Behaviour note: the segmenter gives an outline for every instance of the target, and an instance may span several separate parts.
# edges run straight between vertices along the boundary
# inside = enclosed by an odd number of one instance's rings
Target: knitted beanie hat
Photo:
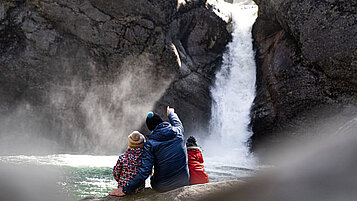
[[[191,136],[187,139],[186,144],[187,147],[198,146],[196,142],[196,139],[192,136]]]
[[[137,131],[133,131],[128,137],[129,141],[129,148],[142,148],[146,140],[144,136],[144,135],[141,134],[141,133]]]
[[[155,113],[151,112],[150,111],[147,115],[146,122],[146,124],[149,130],[151,131],[155,129],[157,125],[158,125],[163,122],[163,121],[159,115]]]

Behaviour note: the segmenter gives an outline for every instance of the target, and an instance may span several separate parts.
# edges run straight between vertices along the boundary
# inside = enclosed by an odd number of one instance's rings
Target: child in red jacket
[[[186,144],[187,148],[188,158],[188,164],[190,176],[190,184],[199,184],[208,183],[209,181],[208,175],[204,172],[204,166],[201,164],[204,162],[201,151],[196,142],[196,139],[192,136],[190,136],[187,140]]]
[[[128,150],[124,153],[120,155],[116,165],[114,166],[113,171],[113,175],[115,179],[118,183],[118,188],[127,185],[131,178],[133,178],[138,170],[141,164],[141,156],[143,152],[143,146],[145,142],[146,141],[144,136],[139,132],[138,131],[134,131],[128,136],[129,140],[129,143]],[[135,192],[138,192],[144,189],[145,185],[145,183],[138,188],[137,188]],[[117,189],[110,193],[110,195],[117,195]]]

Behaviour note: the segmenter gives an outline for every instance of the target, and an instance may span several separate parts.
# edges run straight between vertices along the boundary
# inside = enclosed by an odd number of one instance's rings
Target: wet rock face
[[[265,138],[270,138],[272,133],[301,126],[307,123],[307,117],[313,115],[310,111],[320,111],[320,108],[333,105],[334,111],[339,111],[348,105],[356,105],[357,91],[357,38],[353,36],[357,35],[357,15],[355,11],[357,5],[357,1],[328,0],[320,1],[307,0],[299,1],[283,1],[255,0],[259,7],[259,16],[253,28],[254,44],[257,52],[256,56],[257,64],[257,93],[252,110],[253,144]],[[350,110],[349,115],[354,116]]]
[[[21,137],[25,133],[36,133],[36,136],[48,138],[66,149],[77,147],[81,152],[91,147],[100,152],[102,147],[120,146],[125,147],[127,142],[121,139],[133,130],[140,128],[145,119],[146,112],[152,110],[164,114],[164,105],[174,106],[184,123],[187,133],[202,125],[207,125],[210,115],[210,101],[209,88],[216,69],[220,63],[222,53],[231,36],[226,29],[226,24],[201,0],[194,0],[181,4],[173,0],[153,1],[149,0],[127,1],[106,0],[74,1],[51,0],[39,1],[9,1],[5,0],[0,2],[0,101],[1,121],[7,123],[5,127],[9,133],[19,124],[24,124],[13,138]],[[0,137],[9,137],[3,131]],[[20,116],[24,121],[18,121]],[[113,141],[108,143],[108,137]]]

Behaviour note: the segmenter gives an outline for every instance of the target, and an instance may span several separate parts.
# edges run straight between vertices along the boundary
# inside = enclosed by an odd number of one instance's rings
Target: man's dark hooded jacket
[[[189,176],[186,147],[184,137],[184,129],[182,124],[177,115],[173,111],[168,116],[171,123],[165,122],[160,123],[148,136],[148,140],[144,145],[144,152],[142,158],[142,164],[135,176],[130,181],[127,186],[124,186],[123,191],[127,194],[133,193],[135,189],[141,185],[150,174],[154,165],[154,174],[151,178],[151,185],[153,189],[162,192],[171,190],[182,186],[189,185]]]

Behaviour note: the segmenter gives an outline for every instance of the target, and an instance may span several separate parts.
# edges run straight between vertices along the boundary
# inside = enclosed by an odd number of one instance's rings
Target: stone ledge
[[[134,200],[138,201],[155,200],[199,200],[212,194],[212,195],[218,192],[226,191],[238,186],[244,184],[244,181],[236,180],[229,180],[231,181],[215,182],[210,183],[186,186],[170,191],[163,193],[158,193],[152,189],[148,189],[143,192],[137,194],[124,196],[124,197],[109,196],[101,197],[87,197],[80,200],[82,201],[104,201],[127,200]]]

